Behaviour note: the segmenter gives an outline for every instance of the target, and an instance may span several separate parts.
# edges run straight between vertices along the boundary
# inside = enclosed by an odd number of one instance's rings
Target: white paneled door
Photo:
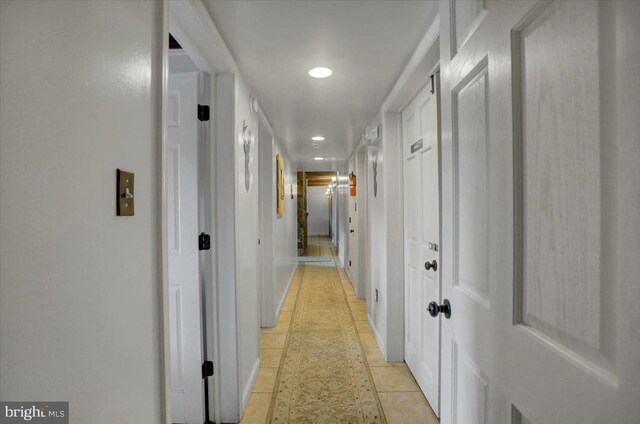
[[[443,238],[442,245],[442,298],[451,301],[451,318],[442,320],[442,398],[440,414],[442,424],[483,424],[528,423],[537,424],[640,423],[640,273],[639,191],[640,165],[638,78],[640,74],[640,2],[596,1],[472,1],[441,1]]]
[[[197,162],[198,128],[197,112],[198,96],[198,73],[173,73],[169,75],[168,105],[167,109],[168,139],[166,158],[166,170],[169,270],[169,297],[172,423],[204,423],[204,404],[202,370],[203,361],[201,300],[199,276],[198,215],[198,169]]]
[[[439,261],[440,228],[439,219],[439,172],[437,104],[436,80],[434,75],[430,81],[402,113],[404,176],[404,210],[405,232],[404,237],[405,277],[405,361],[428,400],[435,413],[439,415],[440,318],[430,316],[426,306],[432,301],[440,302]]]
[[[348,267],[350,279],[357,294],[361,296],[364,295],[358,290],[359,284],[359,266],[358,261],[359,257],[358,250],[358,227],[357,196],[352,196],[349,192],[348,203],[348,226],[349,232],[348,255]],[[354,157],[349,165],[351,170],[350,173],[356,173],[356,159],[354,154]],[[361,190],[361,187],[356,186],[356,190]],[[362,176],[356,176],[361,178]]]

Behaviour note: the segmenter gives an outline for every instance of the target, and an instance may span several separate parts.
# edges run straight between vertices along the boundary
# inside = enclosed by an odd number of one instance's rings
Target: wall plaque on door
[[[414,153],[419,150],[422,149],[423,145],[423,139],[420,139],[420,140],[410,146],[411,153]]]

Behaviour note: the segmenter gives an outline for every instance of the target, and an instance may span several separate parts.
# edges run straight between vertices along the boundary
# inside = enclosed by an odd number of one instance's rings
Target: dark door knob
[[[437,271],[438,267],[437,261],[435,259],[430,262],[425,262],[425,266],[426,270],[430,270]]]
[[[354,230],[352,229],[351,228],[350,233],[354,233]]]
[[[439,305],[434,301],[430,302],[427,308],[427,310],[432,317],[437,317],[439,313],[444,313],[445,318],[449,319],[451,315],[451,307],[450,303],[448,299],[444,299],[443,304]]]

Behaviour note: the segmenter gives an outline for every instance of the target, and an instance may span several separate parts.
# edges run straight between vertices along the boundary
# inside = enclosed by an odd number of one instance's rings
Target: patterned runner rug
[[[337,268],[302,265],[303,269],[302,279],[276,383],[276,387],[270,407],[267,423],[386,423],[350,311]]]
[[[302,256],[298,257],[298,262],[302,263],[309,262],[331,262],[331,258],[326,256]]]

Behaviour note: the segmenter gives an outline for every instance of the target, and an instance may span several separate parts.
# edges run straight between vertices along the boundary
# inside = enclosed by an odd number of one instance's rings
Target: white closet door
[[[171,397],[172,423],[195,423],[200,424],[204,422],[204,403],[202,371],[203,356],[202,343],[202,322],[198,254],[198,180],[197,153],[198,131],[197,111],[198,73],[173,73],[169,75],[168,118],[168,144],[166,158],[169,259],[169,278],[171,373]]]
[[[427,311],[427,305],[432,301],[440,302],[439,261],[440,228],[439,221],[439,190],[437,96],[434,82],[426,85],[402,114],[403,130],[405,253],[405,361],[436,414],[439,415],[440,345],[439,319],[432,318]]]
[[[640,239],[640,166],[638,73],[640,69],[640,2],[596,1],[442,1],[440,10],[441,26],[443,139],[442,144],[443,212],[442,289],[452,308],[451,318],[442,320],[442,423],[471,424],[533,423],[537,424],[640,423]]]

